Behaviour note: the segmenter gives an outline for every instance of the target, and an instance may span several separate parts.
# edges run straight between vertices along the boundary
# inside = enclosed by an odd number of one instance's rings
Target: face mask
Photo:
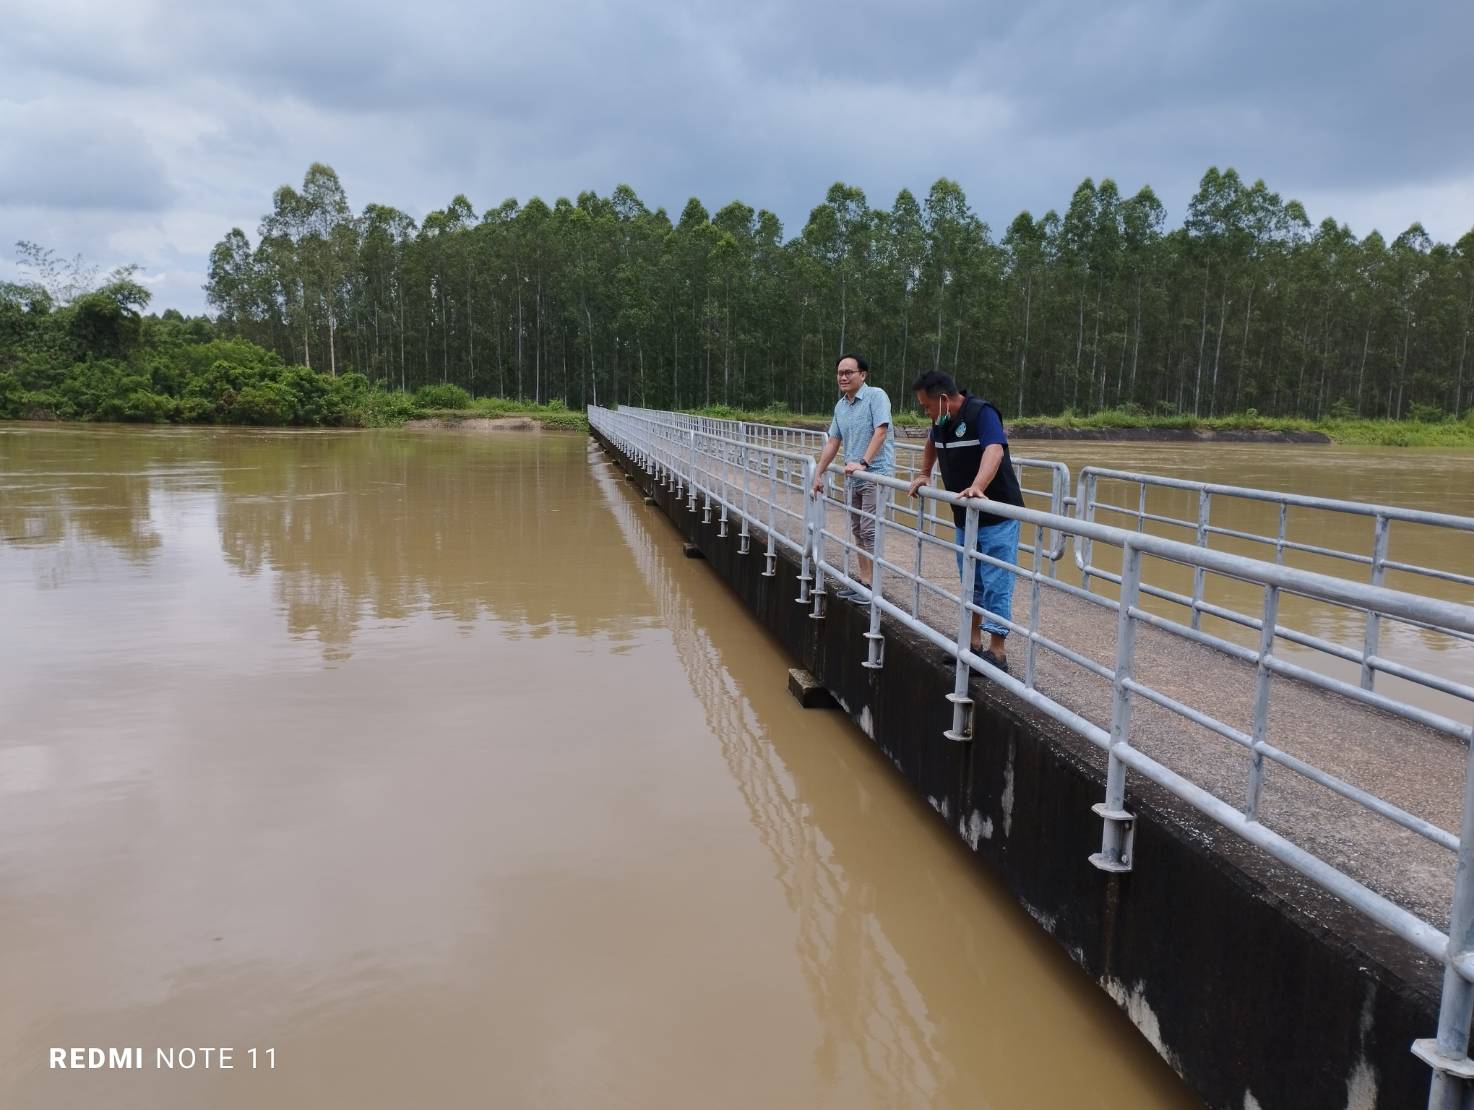
[[[937,427],[943,426],[951,420],[951,415],[944,407],[934,422]]]

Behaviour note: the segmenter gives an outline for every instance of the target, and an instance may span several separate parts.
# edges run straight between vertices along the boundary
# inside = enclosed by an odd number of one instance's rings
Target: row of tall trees
[[[954,181],[939,179],[921,200],[903,189],[889,208],[872,208],[861,189],[837,182],[792,238],[773,213],[735,201],[712,214],[693,197],[674,221],[622,185],[608,197],[504,202],[479,214],[464,195],[418,222],[397,209],[374,203],[355,214],[333,169],[314,163],[300,189],[279,188],[254,242],[235,228],[212,250],[206,291],[222,328],[331,374],[350,369],[408,388],[451,381],[480,394],[604,404],[828,407],[836,355],[856,349],[871,357],[873,381],[900,397],[920,369],[945,368],[1016,415],[1125,406],[1210,416],[1253,408],[1264,415],[1397,417],[1461,412],[1471,404],[1470,332],[1474,327],[1474,230],[1454,244],[1435,243],[1417,223],[1388,242],[1377,231],[1359,239],[1331,218],[1313,227],[1301,205],[1229,170],[1208,169],[1180,227],[1167,230],[1164,206],[1149,186],[1125,197],[1111,179],[1082,181],[1062,212],[1022,213],[996,238]]]

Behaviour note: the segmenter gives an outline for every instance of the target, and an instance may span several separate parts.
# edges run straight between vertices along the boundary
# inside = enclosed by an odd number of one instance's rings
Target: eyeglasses
[[[849,377],[862,372],[858,370],[837,370],[837,376],[842,378]]]

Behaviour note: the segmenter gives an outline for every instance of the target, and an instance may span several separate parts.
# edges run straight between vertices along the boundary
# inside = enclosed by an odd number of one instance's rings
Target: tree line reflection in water
[[[0,545],[31,554],[39,586],[61,588],[101,552],[112,553],[140,571],[152,573],[177,534],[174,512],[207,507],[213,514],[223,561],[243,577],[274,574],[274,591],[292,636],[318,638],[327,658],[346,659],[364,622],[402,621],[422,612],[469,627],[484,614],[504,624],[504,635],[539,637],[555,632],[623,634],[628,591],[642,588],[636,577],[588,573],[589,551],[608,541],[609,520],[581,472],[586,440],[566,435],[467,437],[396,432],[292,433],[13,426],[0,439]]]

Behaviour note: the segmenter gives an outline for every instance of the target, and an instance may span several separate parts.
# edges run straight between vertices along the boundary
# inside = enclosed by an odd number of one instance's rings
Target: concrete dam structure
[[[1077,492],[1041,463],[1048,510],[1014,510],[1023,525],[1007,676],[994,671],[966,648],[972,597],[959,583],[950,524],[928,514],[953,499],[939,492],[918,508],[892,480],[879,499],[875,586],[855,602],[833,596],[836,584],[856,589],[844,511],[837,501],[807,497],[815,446],[776,429],[638,410],[590,411],[594,438],[802,669],[827,692],[913,789],[1211,1107],[1277,1110],[1468,1105],[1474,887],[1468,882],[1470,689],[1453,676],[1415,674],[1380,649],[1394,624],[1474,643],[1474,607],[1383,587],[1388,531],[1403,525],[1396,509],[1378,514],[1368,582],[1297,570],[1282,504],[1270,562],[1213,550],[1210,500],[1226,490],[1201,491],[1196,546],[1148,535],[1145,484],[1136,534],[1094,523],[1093,478]],[[1292,596],[1337,610],[1363,642],[1351,649],[1289,624],[1280,603]],[[1377,674],[1430,685],[1443,700],[1433,709],[1378,690]],[[1354,677],[1325,677],[1288,648],[1335,654]],[[1214,580],[1248,583],[1256,611],[1215,599]],[[1466,546],[1474,522],[1452,517],[1414,523],[1445,528]],[[1211,619],[1243,625],[1258,648],[1216,636]],[[1067,582],[1069,550],[1083,584]]]

